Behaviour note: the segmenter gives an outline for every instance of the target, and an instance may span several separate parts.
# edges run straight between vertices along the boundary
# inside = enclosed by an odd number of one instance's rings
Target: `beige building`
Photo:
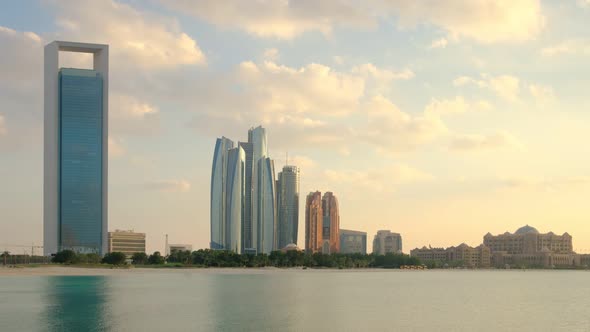
[[[373,253],[379,255],[384,255],[387,253],[402,253],[402,236],[398,233],[393,233],[388,230],[379,230],[375,236],[373,242]]]
[[[442,248],[433,248],[429,247],[417,248],[411,251],[410,253],[412,257],[416,257],[423,261],[435,261],[443,263],[459,263],[463,266],[468,267],[482,267],[480,268],[490,267],[491,261],[491,256],[490,249],[484,245],[473,248],[464,243],[456,247]]]
[[[539,266],[545,267],[564,266],[576,266],[580,265],[580,256],[573,251],[572,236],[567,233],[560,235],[555,234],[551,232],[543,234],[538,232],[534,227],[527,225],[520,228],[514,233],[506,233],[495,236],[489,233],[484,236],[484,244],[490,248],[492,255],[492,264],[499,267],[514,265]]]
[[[124,253],[129,257],[136,253],[146,253],[146,237],[145,233],[136,233],[131,230],[116,230],[116,231],[108,233],[108,252],[120,252]]]
[[[340,229],[340,252],[346,254],[359,253],[366,254],[367,240],[367,233],[359,231]]]

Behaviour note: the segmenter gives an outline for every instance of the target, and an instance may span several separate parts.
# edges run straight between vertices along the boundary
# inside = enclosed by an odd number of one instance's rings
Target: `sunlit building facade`
[[[373,242],[373,253],[380,255],[384,255],[388,253],[402,253],[402,236],[398,233],[393,233],[388,230],[379,230],[375,236]]]
[[[48,255],[67,249],[82,253],[92,253],[105,254],[108,250],[108,178],[108,45],[91,44],[55,41],[45,46],[44,63],[44,196],[44,254]],[[59,68],[59,52],[93,53],[93,70],[65,68]]]
[[[278,232],[278,247],[283,248],[289,244],[297,244],[299,213],[299,168],[296,166],[284,166],[282,170],[278,175],[276,184],[277,198]]]
[[[108,252],[121,252],[125,254],[129,257],[136,253],[146,253],[146,233],[137,233],[133,231],[129,230],[116,230],[108,233]]]
[[[464,243],[463,243],[455,247],[443,248],[433,248],[429,247],[417,248],[410,251],[410,256],[419,258],[423,263],[436,262],[443,266],[446,264],[456,266],[454,265],[474,268],[486,268],[491,266],[491,252],[489,248],[483,244],[477,247],[471,247]]]
[[[367,233],[359,231],[340,229],[340,253],[347,254],[357,253],[366,254],[367,252]]]
[[[253,144],[249,142],[240,142],[239,145],[244,150],[245,158],[244,199],[242,235],[242,242],[243,252],[252,253],[257,253],[256,246],[252,241],[252,232],[253,228],[252,219],[252,179],[253,157]]]
[[[323,224],[322,201],[321,192],[317,191],[308,194],[306,199],[305,212],[305,252],[312,253],[321,252],[322,244],[322,228]]]
[[[317,191],[308,194],[305,208],[306,214],[305,235],[306,233],[305,246],[307,252],[320,252],[325,254],[336,253],[340,252],[340,241],[339,230],[340,220],[338,202],[335,196],[330,192],[326,192],[322,198],[321,192]]]
[[[488,232],[484,237],[484,244],[490,248],[492,256],[492,264],[496,266],[501,267],[512,265],[539,266],[545,267],[562,266],[574,266],[580,264],[580,256],[573,251],[572,238],[567,232],[561,235],[558,235],[551,232],[543,234],[538,232],[534,227],[527,225],[520,228],[514,233],[506,233],[494,236]]]
[[[323,216],[322,223],[322,252],[326,254],[340,252],[340,238],[339,234],[340,226],[340,221],[339,208],[337,199],[332,192],[327,192],[323,195],[322,202],[322,212]]]

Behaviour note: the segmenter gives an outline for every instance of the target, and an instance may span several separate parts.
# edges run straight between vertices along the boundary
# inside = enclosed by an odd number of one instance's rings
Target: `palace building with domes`
[[[572,238],[567,232],[561,235],[554,234],[553,232],[542,234],[535,228],[527,225],[520,228],[514,233],[507,232],[503,234],[495,235],[488,233],[484,236],[484,245],[490,249],[492,265],[496,266],[517,265],[546,267],[563,266],[575,266],[580,264],[580,257],[573,251]]]

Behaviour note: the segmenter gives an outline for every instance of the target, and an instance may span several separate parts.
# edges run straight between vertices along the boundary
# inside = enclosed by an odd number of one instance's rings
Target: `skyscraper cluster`
[[[319,252],[328,254],[331,253],[336,253],[340,251],[340,238],[339,234],[340,220],[338,203],[337,199],[332,192],[327,192],[322,196],[321,192],[317,191],[308,194],[306,201],[306,229],[305,250],[312,253]]]
[[[239,142],[236,146],[233,141],[225,137],[217,139],[214,152],[211,179],[211,249],[228,250],[240,253],[269,253],[297,241],[299,180],[299,169],[295,166],[286,166],[276,180],[274,168],[274,162],[268,155],[266,130],[260,126],[249,130],[248,135],[248,142]]]

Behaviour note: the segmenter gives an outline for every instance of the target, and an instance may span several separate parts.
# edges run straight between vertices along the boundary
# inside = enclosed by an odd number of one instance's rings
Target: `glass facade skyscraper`
[[[107,169],[108,163],[108,45],[102,45],[56,41],[45,46],[44,63],[44,229],[44,254],[49,255],[65,249],[83,253],[92,253],[105,254],[108,249],[108,211]],[[93,53],[93,70],[64,68],[59,68],[59,51]]]
[[[278,175],[276,188],[277,194],[278,244],[278,248],[281,249],[292,243],[297,244],[299,213],[299,169],[295,166],[284,166],[282,170]]]
[[[226,233],[225,249],[235,251],[233,252],[242,253],[242,231],[243,219],[244,191],[245,187],[244,183],[245,171],[245,154],[243,149],[239,146],[228,151],[227,175],[226,190],[226,219],[225,223]]]
[[[273,160],[267,157],[267,142],[265,129],[259,126],[248,131],[248,142],[239,142],[236,148],[231,140],[224,137],[217,140],[213,158],[211,181],[211,249],[222,249],[248,253],[269,253],[277,248],[277,215],[274,164]]]
[[[228,151],[234,147],[234,143],[229,139],[223,137],[217,139],[214,152],[211,179],[211,196],[210,200],[211,234],[210,249],[224,249],[226,244],[226,233],[227,193],[227,187]]]
[[[252,179],[253,157],[253,144],[248,142],[240,142],[239,145],[245,151],[245,178],[244,185],[245,183],[244,200],[243,220],[242,231],[242,241],[243,251],[253,253],[257,251],[252,241],[252,232],[253,228],[252,221]]]
[[[94,70],[70,69],[61,69],[59,74],[60,166],[59,186],[60,198],[59,211],[60,221],[59,225],[60,231],[59,243],[62,250],[67,248],[83,252],[100,252],[102,245],[102,165],[103,119],[102,96],[102,76]]]
[[[269,158],[263,158],[259,160],[258,171],[258,194],[257,198],[258,204],[258,252],[270,254],[273,250],[277,250],[277,238],[276,233],[277,229],[276,198],[276,190],[275,186],[276,182],[274,172],[274,161]]]
[[[248,134],[248,141],[252,146],[252,159],[251,188],[251,240],[252,246],[256,248],[259,253],[261,249],[261,244],[263,240],[259,238],[262,231],[260,228],[259,208],[260,202],[259,183],[258,179],[259,175],[259,162],[262,158],[266,158],[268,153],[266,132],[265,128],[258,126],[259,127],[249,129]]]

